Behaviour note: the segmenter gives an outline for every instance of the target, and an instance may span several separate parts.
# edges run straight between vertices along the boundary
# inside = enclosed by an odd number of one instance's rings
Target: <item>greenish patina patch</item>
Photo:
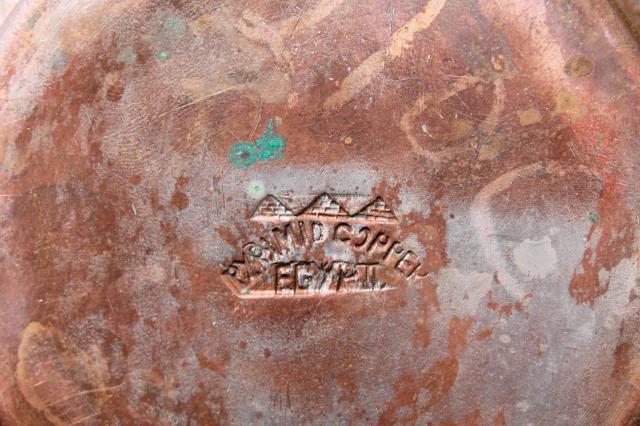
[[[599,221],[599,217],[596,213],[590,212],[588,215],[588,217],[589,221],[593,224],[597,223]]]
[[[180,36],[184,34],[187,30],[187,26],[183,20],[179,17],[174,15],[169,15],[165,20],[163,26],[166,32],[175,34]]]
[[[283,158],[286,144],[284,137],[273,130],[274,122],[273,119],[268,122],[263,133],[255,143],[244,141],[239,142],[233,145],[230,149],[228,155],[229,160],[236,168],[241,169],[250,167],[259,161],[268,161]]]
[[[258,180],[252,180],[246,187],[247,194],[254,199],[261,199],[265,197],[266,192],[264,183]]]
[[[137,60],[137,54],[133,48],[129,46],[120,50],[117,55],[116,59],[119,63],[120,62],[131,64],[135,63]]]
[[[162,51],[158,52],[157,56],[159,60],[163,61],[167,60],[170,56],[170,54],[169,52],[165,50],[160,50]]]
[[[249,142],[238,142],[232,146],[230,150],[228,155],[229,159],[234,166],[239,169],[251,167],[257,161],[258,157],[256,147],[253,143]]]

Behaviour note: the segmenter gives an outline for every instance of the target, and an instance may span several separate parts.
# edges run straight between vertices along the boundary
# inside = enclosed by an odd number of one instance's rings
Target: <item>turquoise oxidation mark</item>
[[[181,18],[177,16],[172,15],[167,17],[164,23],[164,29],[166,32],[175,34],[180,36],[186,32],[187,26]]]
[[[236,168],[241,169],[250,167],[259,161],[267,161],[277,159],[282,159],[284,155],[284,150],[286,145],[284,137],[273,130],[274,121],[273,119],[268,122],[263,133],[258,140],[254,143],[243,141],[236,143],[230,148],[228,156],[230,161]]]

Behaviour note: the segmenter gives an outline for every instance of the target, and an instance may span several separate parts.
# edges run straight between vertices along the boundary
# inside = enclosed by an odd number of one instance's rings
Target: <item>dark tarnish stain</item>
[[[131,184],[135,186],[140,184],[142,180],[141,176],[136,174],[137,175],[133,175],[130,179]]]
[[[179,210],[183,210],[189,206],[189,200],[187,196],[183,191],[190,179],[185,176],[180,176],[176,181],[175,186],[175,190],[172,196],[171,203],[172,206]]]
[[[495,416],[493,420],[495,426],[506,426],[507,424],[506,417],[504,411],[504,409],[501,409]]]
[[[171,201],[172,206],[179,210],[183,210],[188,207],[189,203],[189,200],[186,194],[180,191],[176,191],[173,195]]]
[[[479,340],[485,340],[491,336],[493,332],[493,330],[489,328],[487,329],[485,329],[477,333],[476,338]]]
[[[574,79],[588,76],[593,70],[594,66],[592,62],[587,58],[579,55],[574,57],[566,63],[565,68],[565,73]]]
[[[215,228],[215,229],[219,236],[221,240],[229,244],[229,246],[234,247],[234,249],[237,245],[238,238],[234,235],[235,234],[228,229],[229,228],[217,227],[219,228]]]
[[[392,401],[385,408],[378,421],[378,425],[382,425],[402,423],[415,423],[419,417],[430,410],[447,396],[454,384],[458,374],[458,358],[467,346],[467,334],[474,321],[470,318],[462,318],[454,317],[450,322],[448,339],[447,356],[425,370],[417,377],[410,374],[403,374],[395,384],[396,391]],[[426,404],[420,405],[418,401],[418,394],[423,390],[428,390],[429,398]],[[405,407],[410,409],[410,413],[401,418],[398,413]]]
[[[123,84],[124,83],[119,82],[112,84],[107,90],[106,95],[108,99],[113,102],[116,102],[120,100],[124,92],[125,88]]]
[[[618,343],[613,353],[613,367],[611,373],[611,378],[616,392],[611,398],[610,410],[606,414],[604,423],[608,425],[636,426],[640,420],[640,358],[638,357],[637,332],[640,320],[635,316],[623,321],[620,327]]]
[[[604,269],[609,272],[624,259],[633,256],[634,226],[633,218],[626,207],[624,200],[620,195],[615,178],[611,177],[606,180],[598,206],[598,221],[592,225],[587,235],[587,246],[581,262],[574,272],[569,287],[569,292],[578,304],[594,304],[597,298],[607,292],[610,282],[608,278],[602,283],[599,276],[601,270]]]
[[[630,352],[633,346],[628,342],[620,342],[616,347],[614,351],[614,365],[612,373],[612,378],[619,380],[624,379],[626,376],[630,361]]]
[[[615,348],[613,355],[614,361],[611,376],[618,383],[624,382],[628,378],[631,362],[635,359],[636,351],[633,332],[638,324],[639,321],[635,319],[630,319],[627,321],[623,321],[620,327],[618,343]]]

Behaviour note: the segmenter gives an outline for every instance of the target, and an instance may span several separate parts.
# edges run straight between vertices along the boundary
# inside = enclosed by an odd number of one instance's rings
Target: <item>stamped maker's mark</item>
[[[258,205],[251,219],[264,227],[264,233],[253,241],[243,245],[241,260],[233,261],[225,266],[223,275],[225,282],[237,296],[248,298],[298,297],[343,293],[381,291],[392,289],[406,281],[426,275],[420,272],[421,261],[413,251],[404,248],[401,242],[393,236],[400,221],[385,201],[378,196],[352,215],[330,195],[325,193],[316,198],[306,207],[296,214],[274,195],[267,195]]]

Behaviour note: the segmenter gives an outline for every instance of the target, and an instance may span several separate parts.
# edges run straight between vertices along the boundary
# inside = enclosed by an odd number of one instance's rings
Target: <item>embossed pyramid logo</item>
[[[377,197],[353,213],[348,212],[331,194],[323,193],[296,214],[292,209],[273,195],[266,196],[257,206],[251,220],[265,224],[256,239],[245,244],[240,251],[241,256],[223,266],[223,279],[236,296],[246,298],[300,297],[363,292],[374,292],[392,289],[410,280],[419,279],[425,275],[421,270],[422,261],[397,238],[398,219],[388,204],[382,198]]]
[[[256,209],[252,218],[252,220],[267,221],[278,221],[294,217],[293,212],[287,208],[288,207],[273,195],[267,195],[259,204]]]
[[[357,213],[354,217],[355,219],[364,220],[370,220],[378,222],[385,222],[398,223],[398,220],[391,209],[382,198],[378,197],[377,198]]]
[[[300,215],[309,218],[341,218],[348,217],[349,213],[334,199],[329,195],[325,193],[317,197],[314,202],[302,211]]]

